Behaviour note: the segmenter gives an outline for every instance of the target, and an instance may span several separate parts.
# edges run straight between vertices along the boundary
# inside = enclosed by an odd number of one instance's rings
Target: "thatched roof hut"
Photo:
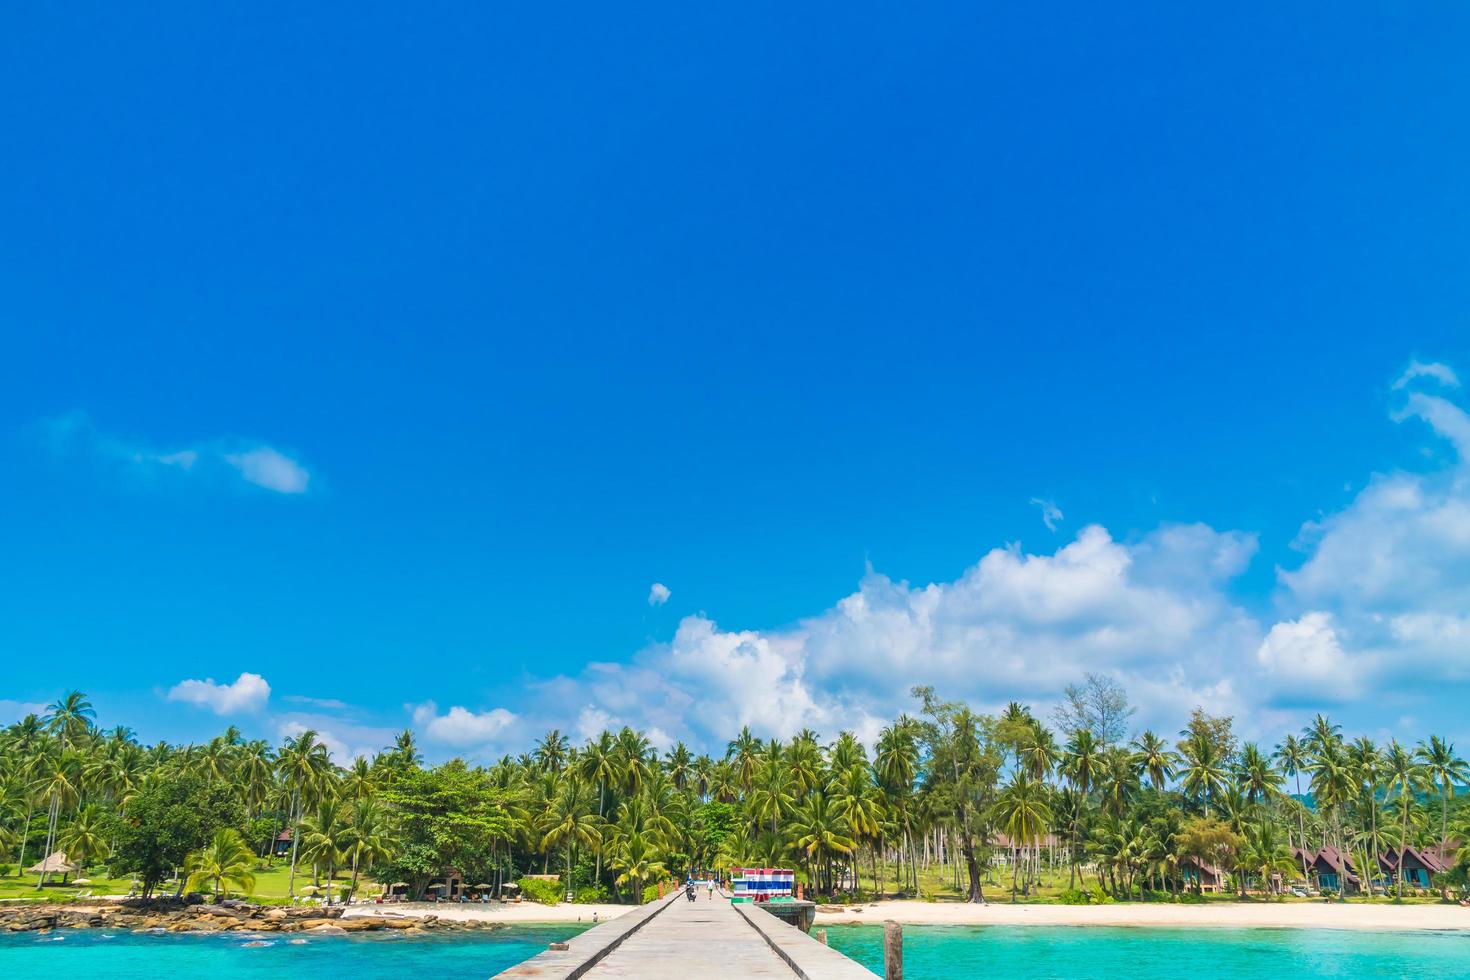
[[[48,873],[66,875],[73,874],[80,870],[77,865],[69,861],[64,851],[56,851],[37,864],[26,870],[26,874],[37,874]]]

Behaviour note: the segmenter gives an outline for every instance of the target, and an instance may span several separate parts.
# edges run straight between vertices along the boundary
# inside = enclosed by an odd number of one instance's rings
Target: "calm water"
[[[910,927],[905,929],[906,980],[954,980],[971,977],[999,977],[1032,980],[1121,977],[1137,980],[1221,978],[1350,977],[1354,980],[1395,977],[1435,980],[1470,977],[1470,936],[1430,933],[1372,933],[1293,930],[1187,930],[1086,928]],[[484,979],[581,930],[576,926],[518,927],[475,936],[400,937],[395,934],[312,938],[304,945],[291,945],[280,934],[265,937],[273,946],[245,949],[241,936],[187,936],[111,934],[95,930],[0,936],[0,963],[9,973],[48,976],[96,976],[114,979],[203,976],[272,978],[290,975],[402,980],[413,976]],[[881,927],[831,927],[830,944],[881,973]]]
[[[1198,930],[1015,927],[907,927],[905,931],[905,980],[950,980],[961,977],[1002,977],[1035,980],[1117,977],[1133,980],[1305,978],[1350,977],[1359,980],[1388,977],[1434,980],[1470,977],[1470,935],[1437,933],[1377,933],[1307,930]],[[830,927],[828,943],[882,975],[882,926]]]
[[[485,979],[544,950],[549,942],[570,938],[586,926],[517,927],[474,935],[405,937],[385,932],[359,936],[309,938],[304,945],[290,945],[291,934],[264,934],[258,938],[274,945],[249,949],[240,934],[199,936],[111,933],[104,930],[62,930],[44,936],[0,934],[0,967],[13,976],[23,971],[50,977],[101,977],[107,980],[130,980],[216,976],[225,978],[346,977],[356,980],[401,980],[416,977]]]

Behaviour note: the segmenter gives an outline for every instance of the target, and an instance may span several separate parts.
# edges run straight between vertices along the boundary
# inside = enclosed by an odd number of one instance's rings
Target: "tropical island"
[[[1114,681],[1089,675],[1046,721],[1018,702],[991,716],[915,687],[915,705],[865,745],[851,732],[762,739],[744,727],[714,754],[676,743],[659,752],[640,731],[603,731],[579,745],[552,730],[522,754],[482,764],[425,761],[411,730],[370,758],[335,760],[312,730],[272,745],[229,730],[203,744],[141,744],[128,727],[102,728],[86,695],[74,691],[6,729],[0,743],[0,894],[6,906],[183,900],[293,906],[330,916],[405,909],[440,920],[549,921],[634,908],[690,873],[721,875],[734,867],[789,867],[829,921],[860,921],[865,907],[914,922],[1353,925],[1358,908],[1435,910],[1429,917],[1360,916],[1366,927],[1470,928],[1467,889],[1470,767],[1450,742],[1432,733],[1412,741],[1349,736],[1322,714],[1269,746],[1237,739],[1232,720],[1195,709],[1172,735],[1130,730],[1127,693]]]

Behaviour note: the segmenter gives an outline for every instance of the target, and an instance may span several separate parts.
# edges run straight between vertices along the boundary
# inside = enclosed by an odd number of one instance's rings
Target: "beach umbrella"
[[[73,885],[88,885],[93,884],[91,880],[84,878],[78,878],[73,881]]]
[[[317,885],[307,885],[299,890],[305,893],[314,894],[321,890]]]
[[[405,882],[394,882],[389,885],[388,888],[393,888],[408,887],[409,883]]]
[[[489,883],[481,883],[473,886],[471,886],[477,889],[488,889],[492,887]]]

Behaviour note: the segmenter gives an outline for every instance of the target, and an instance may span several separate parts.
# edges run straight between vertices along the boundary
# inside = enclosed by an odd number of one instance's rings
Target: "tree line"
[[[1330,846],[1370,870],[1409,847],[1433,849],[1455,865],[1436,885],[1463,885],[1470,858],[1470,809],[1462,800],[1470,769],[1449,740],[1434,734],[1412,744],[1348,737],[1323,714],[1269,747],[1237,740],[1232,719],[1195,710],[1175,735],[1128,731],[1127,693],[1106,678],[1069,688],[1050,726],[1018,702],[991,716],[915,687],[914,708],[883,728],[869,747],[848,731],[828,740],[807,729],[787,739],[761,739],[745,727],[714,755],[677,743],[661,752],[638,730],[603,731],[580,745],[553,729],[522,754],[486,764],[426,764],[411,730],[369,758],[333,761],[317,732],[307,730],[273,745],[231,729],[203,744],[141,744],[128,727],[101,729],[87,696],[74,691],[0,734],[0,853],[21,867],[61,849],[75,864],[135,877],[145,895],[180,868],[189,874],[175,889],[250,892],[256,873],[278,861],[287,869],[289,895],[326,882],[327,896],[358,893],[363,879],[401,883],[416,896],[452,868],[465,883],[496,889],[529,873],[553,873],[578,900],[642,901],[654,882],[695,869],[794,867],[809,893],[914,896],[950,889],[968,901],[985,901],[987,885],[1022,900],[1066,876],[1065,896],[1128,899],[1176,896],[1199,884],[1198,868],[1220,869],[1236,891],[1279,891],[1282,882],[1311,877],[1303,853]],[[1402,867],[1387,879],[1403,894]],[[37,872],[38,889],[54,874]]]

